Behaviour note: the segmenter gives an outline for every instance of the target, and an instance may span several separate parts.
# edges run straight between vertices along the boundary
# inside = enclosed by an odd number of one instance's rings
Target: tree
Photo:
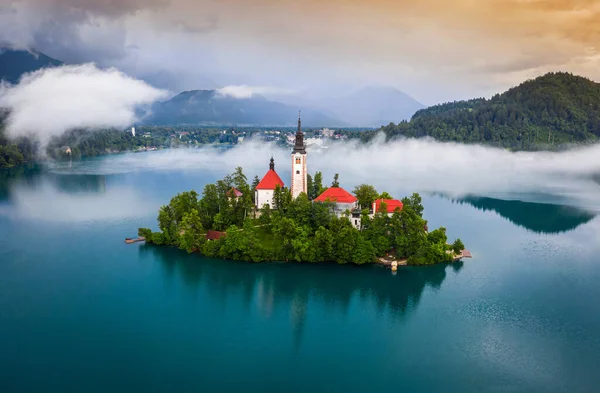
[[[148,228],[138,228],[138,236],[140,237],[144,237],[146,241],[146,242],[151,243],[152,241],[152,231]]]
[[[442,244],[446,245],[447,241],[446,230],[446,228],[442,227],[439,228],[434,230],[430,232],[427,236],[429,242],[433,244]]]
[[[332,187],[337,188],[339,187],[339,175],[337,172],[334,176],[333,182],[332,183]]]
[[[422,217],[424,208],[423,208],[422,204],[422,200],[419,194],[417,193],[413,193],[410,197],[406,197],[402,199],[403,207],[404,210],[407,207],[411,209],[420,217]]]
[[[277,185],[274,191],[273,198],[273,210],[282,210],[286,209],[288,205],[292,202],[291,191],[287,187],[282,188],[278,185]]]
[[[323,183],[323,177],[321,172],[316,172],[313,181],[313,188],[312,193],[310,196],[311,200],[316,198],[324,192],[323,186],[322,181]]]
[[[199,202],[199,213],[200,219],[204,228],[209,229],[214,229],[213,223],[215,215],[220,212],[220,207],[221,201],[220,201],[217,188],[215,184],[207,184],[204,189],[202,197]]]
[[[313,180],[312,176],[309,174],[307,174],[307,195],[309,200],[310,200],[314,199],[313,194],[314,189]]]
[[[389,193],[384,191],[375,199],[384,199],[389,200],[393,199],[393,198]]]
[[[242,168],[238,166],[239,167],[236,167],[234,172],[232,175],[232,179],[234,187],[243,192],[243,189],[247,187],[247,179],[244,173]]]
[[[251,193],[252,203],[255,204],[256,202],[255,197],[256,199],[256,188],[260,182],[260,180],[258,176],[255,176],[252,183],[251,188]]]
[[[366,184],[360,184],[354,188],[353,192],[358,200],[359,205],[361,209],[369,209],[372,205],[376,198],[377,200],[378,193],[374,186]]]
[[[322,262],[331,261],[333,258],[333,250],[334,236],[326,227],[320,226],[315,233],[314,237],[313,250],[313,256],[312,261],[318,262]]]
[[[373,245],[370,241],[366,240],[360,235],[357,238],[356,246],[352,258],[353,263],[361,265],[361,264],[372,263],[376,256],[375,253],[375,249]]]
[[[191,211],[185,214],[179,226],[179,248],[185,250],[189,253],[200,249],[205,240],[202,226],[198,212],[196,209],[192,209]]]
[[[464,244],[463,243],[460,238],[457,238],[454,243],[453,242],[452,248],[455,254],[460,254],[465,248]]]

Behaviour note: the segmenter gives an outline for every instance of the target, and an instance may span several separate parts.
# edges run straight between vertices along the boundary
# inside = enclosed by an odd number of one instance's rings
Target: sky
[[[0,43],[18,48],[32,48],[69,63],[94,62],[100,67],[115,67],[131,76],[149,81],[157,87],[178,90],[242,85],[303,95],[342,95],[361,86],[380,85],[396,87],[427,105],[453,100],[491,95],[549,71],[568,71],[600,81],[600,57],[597,46],[600,41],[600,2],[589,0],[335,0],[327,1],[251,0],[0,0]]]

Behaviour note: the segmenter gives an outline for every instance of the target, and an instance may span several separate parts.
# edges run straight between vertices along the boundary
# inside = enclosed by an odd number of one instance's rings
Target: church
[[[301,126],[301,119],[299,113],[298,120],[298,126],[295,138],[295,143],[291,155],[292,169],[291,174],[291,194],[293,199],[297,198],[302,192],[308,194],[307,189],[307,153]],[[285,185],[275,170],[274,158],[271,158],[268,171],[256,187],[255,196],[255,204],[257,209],[262,208],[266,203],[271,209],[274,207],[273,200],[274,192],[277,186],[283,188]]]

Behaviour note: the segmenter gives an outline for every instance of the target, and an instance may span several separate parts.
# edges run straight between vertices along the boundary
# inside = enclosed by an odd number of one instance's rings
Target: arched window
[[[301,159],[302,158],[298,157],[296,159],[296,164],[301,164]]]

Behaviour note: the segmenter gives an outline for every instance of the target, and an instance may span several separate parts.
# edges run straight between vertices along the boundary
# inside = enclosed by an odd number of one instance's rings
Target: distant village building
[[[292,161],[291,194],[293,199],[297,198],[301,192],[307,193],[307,158],[306,147],[304,143],[304,136],[301,127],[301,120],[299,112],[298,123],[298,127],[295,138],[295,142],[292,154]]]
[[[323,146],[324,141],[320,138],[309,138],[305,140],[305,144],[307,147],[311,147],[316,146],[314,147],[319,147]]]
[[[274,206],[273,200],[274,192],[277,186],[284,187],[284,183],[276,172],[275,169],[274,159],[271,157],[269,166],[269,170],[262,179],[256,187],[255,196],[255,202],[256,208],[261,209],[264,205],[268,205],[272,210]]]
[[[327,128],[325,128],[321,130],[320,131],[323,137],[325,137],[332,138],[334,134],[334,131]]]

